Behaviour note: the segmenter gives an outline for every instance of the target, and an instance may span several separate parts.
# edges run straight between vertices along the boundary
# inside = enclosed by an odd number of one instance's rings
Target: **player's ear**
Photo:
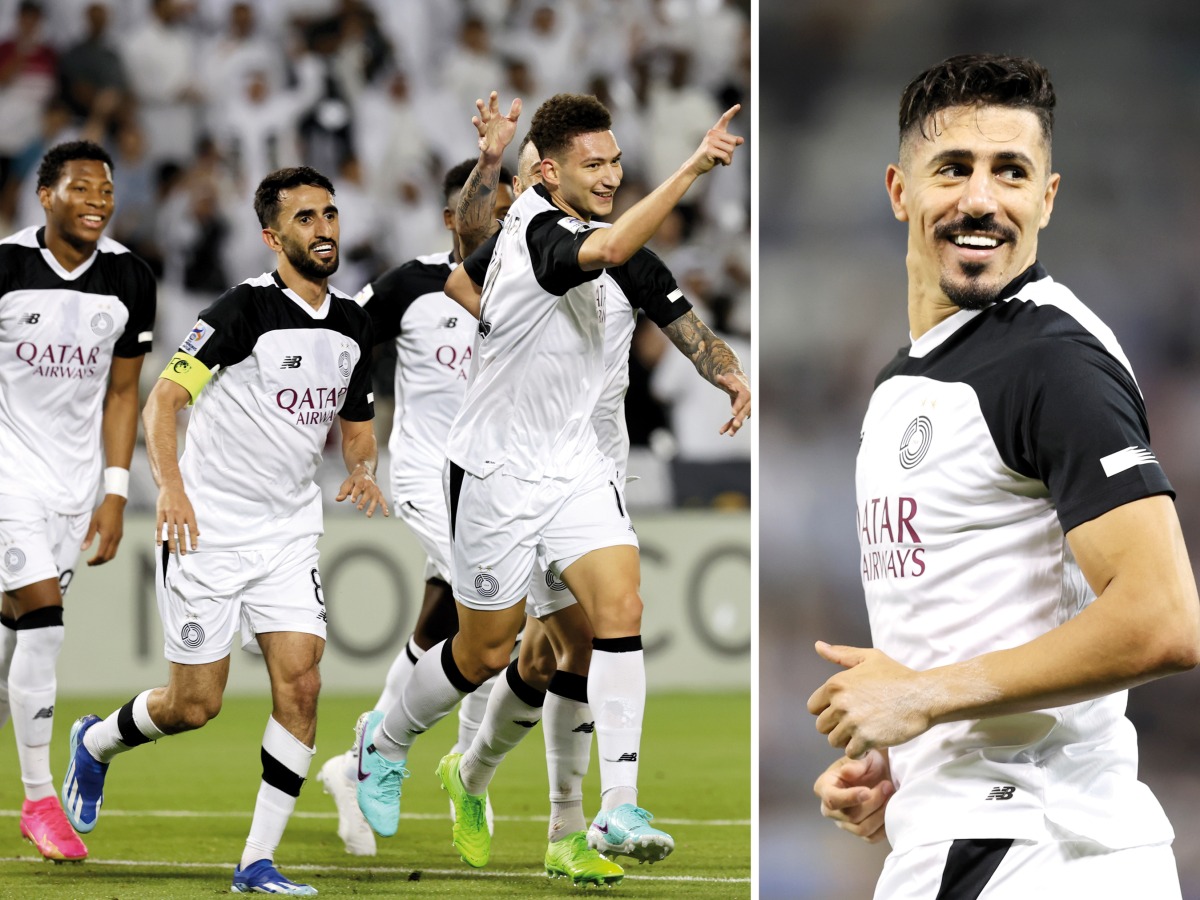
[[[443,207],[443,219],[446,229],[452,231],[456,231],[456,225],[455,212],[448,207]]]
[[[49,212],[51,206],[51,188],[43,186],[37,189],[37,193],[41,207]]]
[[[275,233],[273,229],[265,228],[261,231],[264,244],[274,252],[280,252],[282,249],[282,244],[278,237]]]
[[[885,183],[895,218],[900,221],[908,221],[907,209],[904,205],[904,174],[899,165],[892,164],[887,167],[885,178]]]
[[[556,161],[551,157],[547,157],[540,162],[542,179],[547,185],[555,187],[561,183],[560,172]]]

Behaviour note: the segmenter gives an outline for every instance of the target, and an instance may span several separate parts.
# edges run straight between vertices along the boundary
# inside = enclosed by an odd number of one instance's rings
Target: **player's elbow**
[[[1164,617],[1160,620],[1161,624],[1144,644],[1148,672],[1159,677],[1188,671],[1200,665],[1200,604],[1193,589],[1186,600],[1174,605],[1175,613]]]

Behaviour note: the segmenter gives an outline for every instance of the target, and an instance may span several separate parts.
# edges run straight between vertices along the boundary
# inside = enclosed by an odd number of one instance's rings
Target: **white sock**
[[[499,676],[499,674],[489,679],[472,692],[465,696],[459,706],[457,741],[450,752],[465,753],[471,745],[483,722],[491,694]]]
[[[314,747],[308,747],[270,716],[264,734],[261,753],[263,774],[256,801],[252,823],[239,866],[243,870],[249,865],[261,859],[274,860],[274,854],[296,805],[297,799],[316,751]]]
[[[548,687],[543,714],[543,725],[550,790],[549,797],[551,806],[548,834],[549,841],[558,841],[575,832],[586,829],[587,824],[583,811],[583,782],[589,766],[594,722],[587,699],[588,677],[561,671],[554,674]]]
[[[464,786],[468,793],[479,796],[485,793],[497,767],[511,749],[519,743],[541,719],[545,694],[531,687],[520,678],[517,661],[513,661],[501,676],[496,679],[482,724],[472,744],[463,755],[459,771]]]
[[[388,710],[403,693],[417,662],[425,653],[415,642],[415,637],[410,636],[405,646],[396,657],[392,663],[386,676],[384,688],[374,708],[376,710]]]
[[[92,726],[84,735],[83,744],[93,757],[103,763],[108,763],[117,755],[145,743],[157,740],[167,735],[151,720],[148,710],[148,699],[152,689],[140,693],[106,718]]]
[[[404,761],[417,736],[428,730],[444,717],[466,695],[477,688],[462,675],[453,659],[449,638],[430,649],[418,662],[403,693],[387,712],[375,735],[367,737],[385,759],[395,762]]]
[[[9,673],[9,698],[25,795],[28,800],[39,800],[56,794],[49,762],[49,747],[52,735],[56,688],[55,668],[64,637],[60,607],[44,607],[26,615],[26,626],[18,628]],[[30,616],[39,623],[30,627]]]
[[[8,684],[9,671],[16,640],[15,620],[0,614],[0,728],[8,721],[10,716],[10,710]]]
[[[603,810],[608,810],[625,803],[636,803],[640,740],[644,715],[646,690],[644,660],[640,637],[594,640],[588,680],[588,698],[595,720],[595,730],[599,755]]]

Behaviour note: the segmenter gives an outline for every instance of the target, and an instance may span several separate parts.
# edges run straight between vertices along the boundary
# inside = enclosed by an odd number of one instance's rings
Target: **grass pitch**
[[[199,732],[162,740],[117,757],[108,774],[105,805],[95,831],[83,837],[91,855],[85,863],[50,865],[19,834],[18,818],[22,795],[10,725],[0,733],[0,897],[87,900],[106,898],[191,898],[226,894],[245,839],[260,778],[259,747],[270,705],[267,697],[227,698],[221,715]],[[376,697],[331,695],[321,699],[317,757],[275,860],[284,875],[313,884],[324,897],[537,897],[576,896],[568,881],[546,878],[542,862],[546,845],[547,785],[540,727],[503,763],[490,790],[497,820],[491,862],[484,870],[470,870],[451,847],[448,803],[433,770],[453,742],[458,719],[453,714],[418,741],[407,764],[413,776],[405,782],[400,829],[393,838],[379,839],[376,857],[349,857],[336,833],[336,812],[314,776],[325,759],[350,747],[357,715],[372,705]],[[669,859],[649,867],[628,859],[625,881],[614,891],[629,898],[750,898],[750,696],[745,694],[657,694],[649,697],[640,768],[640,802],[656,813],[655,824],[675,836],[677,850]],[[129,697],[59,698],[51,767],[59,783],[65,770],[69,723],[86,712],[107,715]],[[585,787],[585,813],[592,816],[598,803],[598,766],[594,758]]]

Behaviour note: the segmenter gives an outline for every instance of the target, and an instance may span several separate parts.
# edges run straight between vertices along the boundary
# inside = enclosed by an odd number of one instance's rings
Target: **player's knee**
[[[547,644],[546,652],[535,653],[520,659],[518,663],[518,672],[525,683],[541,691],[545,691],[553,675],[558,668],[557,661]]]
[[[181,698],[172,703],[169,709],[170,722],[161,726],[165,732],[176,733],[200,729],[220,713],[222,706],[221,697]]]
[[[562,648],[555,666],[556,669],[579,674],[586,674],[590,663],[593,633],[589,630],[585,635],[581,635],[581,640],[572,640]]]
[[[597,635],[603,637],[619,634],[624,635],[640,633],[643,605],[640,595],[636,588],[630,588],[613,593],[599,603],[600,620],[596,625]]]
[[[512,646],[506,647],[491,646],[482,648],[477,658],[477,675],[483,676],[477,679],[467,675],[473,681],[479,684],[507,668],[511,659]]]

